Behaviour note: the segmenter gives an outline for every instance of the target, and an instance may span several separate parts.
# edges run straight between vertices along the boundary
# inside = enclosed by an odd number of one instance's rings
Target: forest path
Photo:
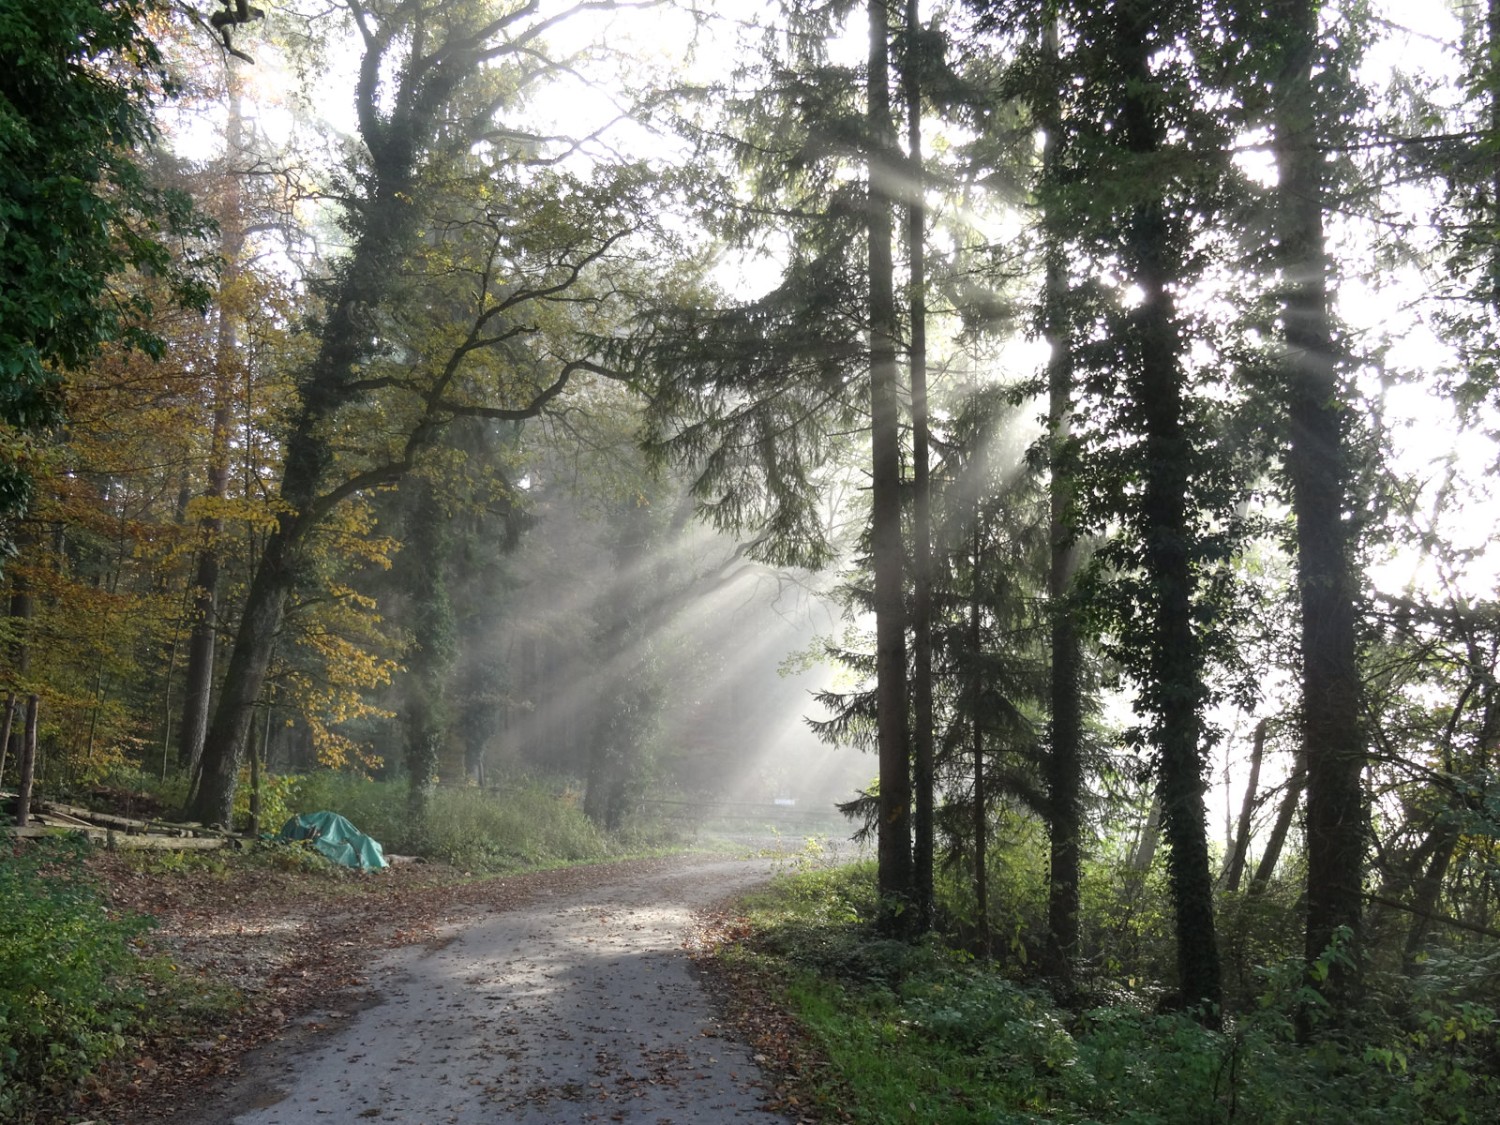
[[[516,903],[501,899],[479,918],[441,927],[431,941],[388,955],[370,970],[367,989],[331,998],[327,1009],[304,1016],[290,1035],[248,1057],[232,1087],[175,1119],[180,1124],[233,1121],[236,1125],[340,1124],[379,1121],[429,1125],[609,1122],[771,1125],[788,1119],[760,1108],[768,1092],[750,1050],[726,1036],[683,948],[697,911],[769,878],[774,861],[685,858],[655,864],[590,869],[591,877]]]

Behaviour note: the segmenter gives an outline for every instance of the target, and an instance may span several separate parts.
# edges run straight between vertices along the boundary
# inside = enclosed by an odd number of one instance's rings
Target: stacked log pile
[[[10,837],[33,838],[69,832],[83,834],[96,843],[106,847],[190,850],[219,848],[239,838],[225,831],[196,824],[129,818],[56,802],[33,799],[24,827],[3,827],[0,832]],[[0,810],[9,813],[12,821],[20,818],[14,816],[17,794],[0,792]]]

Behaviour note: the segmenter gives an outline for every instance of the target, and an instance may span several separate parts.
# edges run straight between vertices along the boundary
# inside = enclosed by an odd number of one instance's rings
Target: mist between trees
[[[1275,3],[525,4],[462,0],[275,5],[259,20],[215,24],[195,5],[72,0],[0,24],[39,59],[3,76],[4,324],[5,690],[40,696],[40,784],[62,790],[153,776],[200,822],[240,818],[249,768],[404,777],[418,822],[434,787],[544,775],[602,826],[629,831],[648,801],[840,803],[875,838],[884,929],[905,938],[936,927],[984,955],[1011,952],[1070,994],[1128,975],[1212,1024],[1251,996],[1250,967],[1286,957],[1309,967],[1298,1030],[1312,1036],[1439,960],[1463,998],[1493,1003],[1497,615],[1490,474],[1496,418],[1498,8],[1462,4],[1413,31],[1407,9]],[[1211,776],[1232,779],[1221,841],[1204,800]]]

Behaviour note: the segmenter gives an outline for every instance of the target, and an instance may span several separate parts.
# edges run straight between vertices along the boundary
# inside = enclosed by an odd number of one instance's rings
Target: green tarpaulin
[[[278,834],[278,839],[291,841],[309,840],[328,858],[343,865],[364,870],[377,870],[387,867],[380,843],[358,831],[351,822],[340,814],[324,811],[295,816],[286,822]]]

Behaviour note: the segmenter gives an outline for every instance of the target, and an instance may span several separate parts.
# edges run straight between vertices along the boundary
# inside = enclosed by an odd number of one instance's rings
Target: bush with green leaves
[[[125,1045],[127,1032],[141,1005],[135,975],[137,958],[130,942],[149,925],[142,917],[110,917],[97,888],[87,876],[83,859],[90,845],[79,836],[67,836],[7,844],[0,852],[0,1121],[36,1099],[63,1091]]]
[[[1357,1031],[1320,1028],[1311,1040],[1298,1040],[1298,1019],[1323,1000],[1310,986],[1300,958],[1290,957],[1258,973],[1259,994],[1226,1016],[1222,1030],[1208,1027],[1183,1013],[1156,1013],[1150,1003],[1155,991],[1119,992],[1117,1002],[1078,1013],[1058,1007],[1045,992],[1005,978],[1001,968],[928,939],[916,944],[893,943],[870,924],[875,882],[869,865],[840,872],[817,871],[790,877],[769,892],[747,901],[750,935],[724,951],[726,959],[775,983],[828,1065],[807,1067],[806,1097],[854,1122],[923,1121],[950,1125],[985,1122],[1119,1123],[1123,1125],[1302,1125],[1393,1125],[1414,1121],[1479,1122],[1500,1120],[1500,1027],[1493,1009],[1419,988],[1391,1005],[1401,1018],[1370,1012]]]

